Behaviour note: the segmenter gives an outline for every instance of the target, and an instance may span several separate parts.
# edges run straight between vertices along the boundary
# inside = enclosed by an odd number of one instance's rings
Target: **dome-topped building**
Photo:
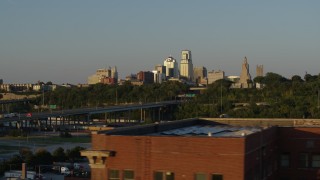
[[[164,64],[164,65],[166,68],[166,77],[171,78],[177,78],[179,77],[178,64],[176,60],[177,59],[175,59],[171,56],[169,56],[169,57],[165,59]]]

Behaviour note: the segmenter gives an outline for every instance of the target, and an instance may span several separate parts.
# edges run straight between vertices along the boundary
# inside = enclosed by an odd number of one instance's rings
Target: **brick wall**
[[[320,179],[320,175],[319,168],[313,168],[311,163],[312,159],[312,155],[316,154],[320,154],[320,128],[293,128],[279,127],[279,155],[282,153],[290,153],[290,166],[286,168],[279,168],[279,178],[286,178],[294,180],[307,179]],[[307,153],[309,157],[309,167],[303,169],[299,163],[300,153]]]
[[[128,169],[134,170],[136,178],[141,180],[148,179],[153,179],[153,172],[157,170],[175,172],[175,180],[184,179],[193,179],[196,172],[200,172],[208,174],[208,175],[214,173],[223,174],[225,180],[244,179],[244,138],[224,138],[202,137],[164,137],[130,136],[113,136],[95,135],[93,138],[93,148],[99,148],[105,144],[104,150],[105,149],[116,151],[115,157],[109,157],[107,160],[107,166],[105,170],[110,169],[117,169],[121,170]],[[93,174],[96,172],[102,176],[103,172],[98,172],[94,169]],[[100,178],[92,177],[92,179],[98,179]],[[101,142],[101,145],[94,144]]]

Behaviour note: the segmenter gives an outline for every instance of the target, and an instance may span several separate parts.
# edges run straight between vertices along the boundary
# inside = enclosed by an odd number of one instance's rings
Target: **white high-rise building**
[[[166,68],[166,77],[171,78],[178,78],[179,76],[178,65],[177,60],[170,56],[169,57],[165,59],[164,64],[164,65]]]
[[[192,58],[191,51],[189,50],[183,50],[181,53],[180,71],[180,76],[188,79],[189,80],[193,80],[193,69]]]

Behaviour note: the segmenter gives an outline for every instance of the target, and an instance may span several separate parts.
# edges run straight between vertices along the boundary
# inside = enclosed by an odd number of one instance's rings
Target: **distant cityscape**
[[[247,57],[243,58],[241,70],[239,66],[240,75],[236,75],[226,76],[224,70],[214,70],[208,71],[206,67],[202,66],[195,66],[194,68],[191,50],[181,50],[181,57],[180,66],[175,58],[170,55],[170,56],[163,60],[163,64],[159,64],[155,65],[154,69],[149,71],[140,71],[135,74],[130,74],[125,77],[125,79],[119,79],[117,66],[112,67],[97,69],[95,73],[87,77],[87,84],[80,84],[76,85],[68,84],[64,84],[60,85],[54,84],[50,81],[46,83],[42,82],[38,82],[34,84],[10,84],[4,83],[3,79],[0,79],[0,89],[7,92],[46,91],[50,91],[55,90],[57,86],[64,86],[69,87],[74,86],[85,87],[91,85],[100,83],[104,84],[113,85],[117,84],[122,85],[124,82],[129,81],[134,85],[139,85],[157,83],[161,83],[167,81],[177,81],[188,84],[192,86],[206,86],[213,83],[218,80],[225,79],[232,82],[231,88],[262,88],[259,83],[254,84],[250,73],[249,64]],[[260,76],[264,76],[264,72],[263,65],[256,65],[256,77]]]

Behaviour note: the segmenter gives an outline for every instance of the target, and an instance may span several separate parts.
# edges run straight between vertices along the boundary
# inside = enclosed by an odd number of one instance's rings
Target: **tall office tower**
[[[155,70],[159,73],[162,74],[166,74],[166,66],[164,66],[160,64],[159,64],[155,66]]]
[[[170,56],[164,61],[164,65],[166,68],[166,77],[171,78],[178,78],[179,76],[178,65],[177,60]]]
[[[109,77],[113,78],[118,79],[118,75],[117,68],[116,66],[112,68],[111,69],[111,76]]]
[[[183,50],[181,53],[180,71],[180,76],[188,79],[189,80],[193,80],[193,69],[192,58],[191,51],[189,50]]]
[[[244,57],[244,61],[242,65],[242,70],[240,76],[240,82],[241,88],[248,88],[250,87],[250,83],[247,81],[251,81],[251,76],[249,72],[249,65],[247,61],[247,57]]]
[[[263,73],[263,65],[257,65],[256,68],[256,77],[261,76],[265,75]]]
[[[166,66],[164,66],[160,64],[159,64],[155,66],[155,70],[151,72],[155,73],[154,74],[154,82],[157,83],[162,83],[166,78]]]

